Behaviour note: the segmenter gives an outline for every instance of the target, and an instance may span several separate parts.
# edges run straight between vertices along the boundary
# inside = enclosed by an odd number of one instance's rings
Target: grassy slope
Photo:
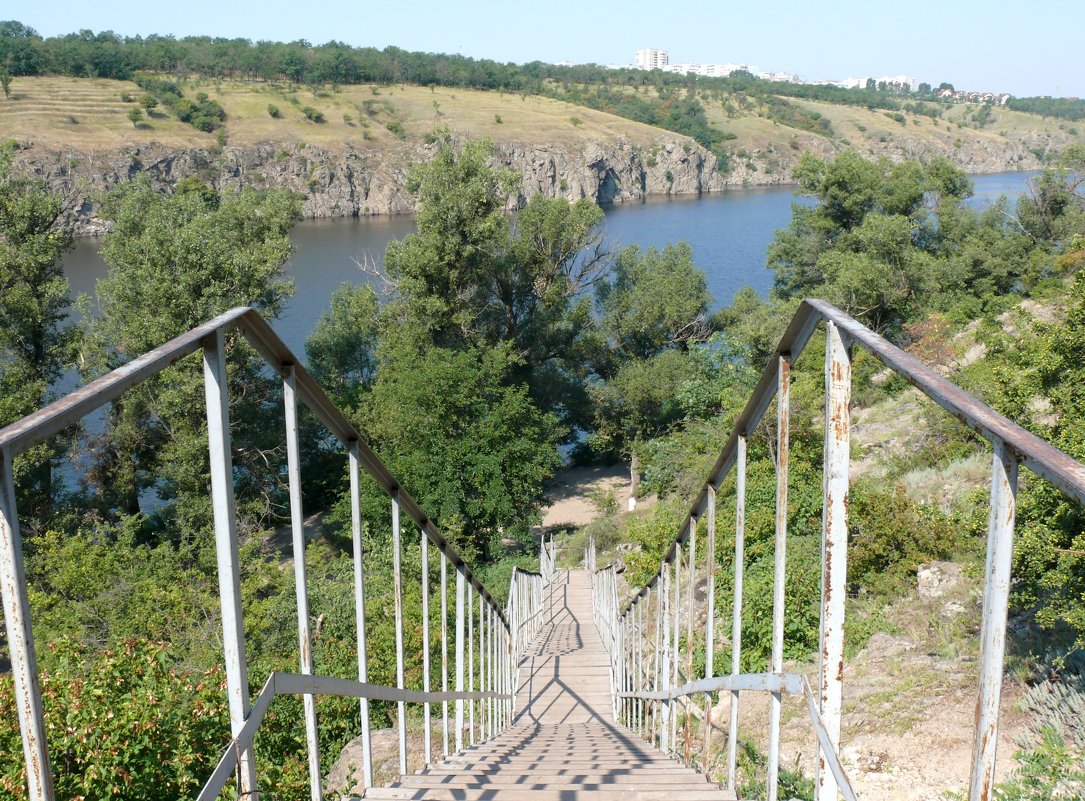
[[[195,79],[184,86],[189,97],[202,90],[225,106],[228,116],[225,132],[231,145],[247,145],[270,141],[288,144],[311,144],[338,151],[347,146],[364,151],[394,151],[400,140],[386,125],[401,123],[408,143],[419,140],[437,125],[446,125],[457,134],[489,138],[512,145],[566,147],[625,138],[645,147],[670,134],[646,125],[549,98],[459,89],[406,86],[347,86],[337,92],[279,85]],[[940,119],[906,113],[904,126],[880,110],[790,99],[790,103],[829,119],[833,134],[824,136],[773,122],[757,102],[737,103],[729,117],[722,97],[699,94],[711,125],[737,136],[725,144],[729,153],[756,158],[764,175],[785,175],[803,150],[826,154],[849,146],[871,155],[935,151],[952,155],[956,148],[983,145],[998,148],[1014,142],[1028,148],[1057,151],[1074,141],[1085,141],[1084,127],[1003,109],[993,109],[991,121],[979,129],[972,118],[979,107],[964,105],[948,107]],[[132,105],[120,101],[124,92],[137,97],[142,93],[133,83],[100,79],[43,77],[14,79],[11,99],[0,100],[0,137],[30,140],[47,147],[85,151],[112,149],[154,142],[171,147],[214,146],[217,135],[202,133],[159,110],[137,128],[125,117]],[[301,113],[306,105],[322,111],[327,121],[316,125]],[[282,119],[272,119],[266,109],[270,103],[280,108]]]
[[[437,125],[447,125],[456,133],[524,145],[560,145],[623,138],[648,146],[663,133],[649,126],[547,98],[468,90],[401,86],[384,87],[354,86],[314,93],[304,87],[293,92],[272,85],[194,80],[185,86],[186,97],[202,90],[225,107],[228,117],[226,131],[230,144],[247,145],[259,142],[306,143],[334,149],[350,146],[360,149],[379,149],[398,142],[386,125],[394,120],[402,124],[408,139],[420,139]],[[216,137],[179,122],[163,108],[137,128],[125,116],[134,105],[122,102],[121,93],[143,94],[135,84],[113,80],[43,77],[14,79],[11,100],[0,100],[0,137],[29,139],[46,146],[92,150],[155,142],[174,147],[214,145]],[[327,121],[319,125],[306,119],[300,109],[308,105],[322,112]],[[266,109],[270,103],[280,108],[282,119],[272,119]],[[362,105],[372,100],[371,117]]]

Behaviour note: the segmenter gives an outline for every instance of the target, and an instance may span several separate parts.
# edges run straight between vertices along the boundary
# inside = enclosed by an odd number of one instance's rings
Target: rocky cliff
[[[156,144],[130,146],[119,150],[87,152],[52,149],[31,143],[22,143],[17,162],[67,197],[68,220],[78,234],[100,234],[108,227],[99,216],[99,197],[114,186],[143,175],[161,192],[173,192],[179,181],[193,174],[220,190],[243,187],[290,189],[304,197],[303,214],[312,218],[410,213],[415,203],[405,187],[409,165],[431,157],[434,145],[405,143],[392,150],[325,149],[312,145],[285,145],[268,142],[246,147],[171,148]],[[787,184],[801,151],[771,147],[732,157],[725,173],[720,172],[715,156],[685,137],[667,135],[648,148],[624,139],[609,142],[589,141],[577,146],[495,144],[494,163],[522,173],[524,178],[520,195],[509,202],[515,208],[537,193],[574,200],[585,197],[599,203],[636,201],[651,195],[685,195],[719,191],[730,185]],[[1038,168],[1036,158],[1024,148],[1007,142],[1004,147],[985,143],[950,152],[928,147],[908,147],[906,143],[890,143],[868,153],[869,157],[918,158],[946,155],[971,173]],[[803,146],[826,157],[845,148],[837,142],[821,139]]]
[[[100,234],[108,227],[98,215],[102,194],[121,183],[145,175],[157,190],[172,193],[180,180],[195,175],[220,190],[243,187],[289,189],[303,195],[303,215],[313,218],[412,213],[415,201],[405,188],[409,165],[431,157],[434,145],[405,146],[393,152],[332,151],[314,146],[265,143],[249,147],[197,148],[169,148],[155,144],[102,152],[59,151],[27,143],[22,146],[16,159],[26,169],[66,196],[69,222],[79,234]],[[535,194],[607,203],[639,200],[648,195],[691,194],[721,190],[726,183],[712,154],[677,136],[646,149],[624,140],[609,143],[589,142],[580,149],[495,145],[494,163],[521,172],[525,177],[520,195],[509,202],[514,208]]]

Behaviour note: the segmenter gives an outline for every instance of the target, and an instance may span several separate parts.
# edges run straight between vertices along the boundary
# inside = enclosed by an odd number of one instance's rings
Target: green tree
[[[221,195],[192,192],[163,197],[144,181],[122,186],[107,198],[102,211],[114,225],[100,252],[111,270],[98,284],[100,315],[89,324],[88,365],[95,372],[114,368],[232,307],[250,305],[269,317],[277,316],[293,287],[281,274],[293,249],[287,233],[300,211],[297,199],[286,192],[259,193],[249,190]],[[167,505],[159,512],[160,525],[177,537],[201,530],[208,524],[205,430],[200,362],[190,357],[167,373],[142,384],[113,403],[106,431],[96,443],[96,467],[91,476],[105,504],[130,513],[138,512],[140,492],[152,486]],[[271,383],[260,378],[257,359],[240,341],[230,340],[231,380],[244,386],[232,411],[240,443],[237,467],[240,497],[250,499],[252,516],[266,515],[271,500],[262,442],[269,434],[267,406],[276,403]]]
[[[510,385],[510,373],[514,363],[507,347],[462,349],[432,348],[418,349],[409,336],[388,336],[380,347],[380,367],[371,393],[361,411],[365,429],[384,461],[469,560],[484,560],[500,551],[500,537],[527,537],[531,525],[538,522],[544,481],[562,464],[556,450],[558,420],[535,407],[524,385]]]
[[[331,295],[331,308],[322,315],[305,345],[309,369],[318,382],[344,406],[354,408],[358,406],[361,393],[370,387],[375,377],[379,306],[377,295],[370,285],[356,286],[344,283]]]
[[[635,245],[622,251],[616,259],[609,281],[599,283],[596,290],[601,345],[594,364],[600,380],[593,385],[594,417],[594,447],[600,451],[631,458],[631,474],[635,493],[639,474],[637,446],[646,439],[659,435],[686,413],[678,394],[685,385],[709,380],[712,371],[696,346],[706,340],[710,330],[707,312],[711,299],[704,274],[693,264],[691,248],[685,243],[642,252]]]
[[[139,127],[140,123],[143,118],[143,112],[138,108],[130,108],[127,113],[127,117],[135,127]]]
[[[71,247],[72,237],[62,224],[63,197],[48,190],[42,182],[20,175],[13,166],[13,145],[0,146],[0,427],[38,409],[51,399],[51,387],[73,361],[76,329],[66,324],[70,309],[69,286],[59,259]],[[20,509],[26,516],[48,516],[54,497],[53,472],[64,448],[61,441],[37,447],[19,459],[16,467],[21,492]]]
[[[587,401],[583,388],[585,335],[592,327],[589,291],[605,275],[610,259],[601,242],[602,211],[586,200],[571,205],[563,200],[534,196],[519,214],[515,233],[505,211],[510,196],[519,189],[520,176],[489,165],[492,146],[487,142],[469,141],[457,152],[446,131],[438,131],[438,150],[432,161],[412,169],[407,187],[418,197],[417,233],[388,245],[384,266],[399,293],[394,312],[425,344],[456,349],[508,346],[516,362],[508,380],[526,383],[543,410],[557,412],[567,426],[587,423]]]
[[[10,71],[6,65],[0,65],[0,87],[3,91],[5,99],[9,99],[11,86],[12,76]]]

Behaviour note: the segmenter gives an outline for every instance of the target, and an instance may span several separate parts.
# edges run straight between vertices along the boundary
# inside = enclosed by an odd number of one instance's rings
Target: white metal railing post
[[[825,388],[825,433],[823,483],[821,622],[819,641],[819,709],[834,751],[838,751],[841,722],[844,656],[844,625],[847,588],[847,555],[850,440],[851,359],[848,347],[836,325],[830,321],[826,323]],[[817,781],[816,798],[826,801],[837,801],[838,783],[826,764],[826,756],[819,747],[819,758],[816,765]]]
[[[786,548],[788,513],[788,474],[790,399],[790,356],[785,354],[779,357],[777,368],[777,432],[776,489],[773,610],[770,672],[781,673],[783,669],[783,652],[786,578]],[[767,801],[777,801],[778,785],[780,723],[781,719],[781,693],[777,691],[771,694],[766,789]]]
[[[423,676],[423,691],[429,693],[431,689],[430,662],[430,615],[429,560],[428,551],[429,539],[427,534],[424,530],[420,530],[421,550],[421,595]],[[427,767],[432,761],[432,732],[431,703],[427,701],[423,703],[424,760]]]
[[[666,623],[667,613],[667,577],[669,573],[669,566],[663,565],[657,579],[657,597],[655,646],[653,673],[653,692],[659,692],[668,689],[669,682],[663,678],[670,673],[666,661],[668,627]],[[658,700],[653,703],[652,716],[652,740],[659,749],[665,752],[664,727],[662,723],[666,713],[666,708],[662,700]]]
[[[473,586],[468,584],[466,589],[467,629],[467,687],[469,692],[475,692],[475,647],[473,605]],[[468,741],[470,745],[474,745],[476,741],[475,728],[475,700],[471,698],[468,702],[469,718],[469,734]]]
[[[310,618],[307,593],[306,549],[302,495],[301,463],[297,414],[297,397],[295,365],[285,363],[282,367],[285,428],[286,433],[288,486],[298,628],[300,673],[312,676],[312,642],[309,623]],[[322,801],[322,794],[317,721],[314,695],[305,693],[303,700],[311,801]]]
[[[671,688],[679,686],[679,661],[681,614],[681,585],[681,573],[682,551],[681,547],[676,547],[674,552],[673,571],[673,603],[672,622],[673,620],[671,675]],[[675,698],[671,703],[670,726],[669,734],[672,753],[678,754],[677,731],[679,699]]]
[[[0,589],[6,626],[7,639],[26,768],[29,801],[53,801],[55,794],[47,745],[43,706],[29,606],[15,493],[12,456],[6,448],[0,451]]]
[[[402,572],[402,551],[399,495],[398,490],[393,496],[391,501],[392,519],[393,581],[396,652],[396,685],[399,690],[405,690],[404,651],[403,593]],[[399,773],[404,776],[407,772],[406,703],[402,700],[398,700],[397,706],[398,741],[399,745]]]
[[[464,657],[465,643],[464,639],[465,613],[465,575],[462,567],[456,566],[456,573],[455,638],[455,691],[461,694],[464,690]],[[463,750],[464,700],[458,697],[455,702],[455,749],[457,753]]]
[[[999,706],[1003,679],[1009,590],[1010,586],[1016,507],[1018,459],[1003,442],[996,442],[993,456],[985,575],[983,614],[980,637],[980,680],[969,792],[969,801],[988,801],[992,796],[997,745]]]
[[[745,515],[746,497],[746,436],[742,435],[737,439],[736,470],[736,502],[734,568],[731,657],[731,675],[738,676],[741,671],[742,607],[743,596]],[[728,743],[728,789],[734,791],[736,786],[737,752],[740,694],[738,690],[732,690],[731,697]]]
[[[715,616],[716,528],[716,490],[713,484],[709,482],[706,503],[706,540],[705,544],[706,584],[705,670],[704,674],[706,679],[714,677]],[[711,758],[712,720],[712,695],[708,692],[705,699],[705,726],[702,764],[702,768],[706,776],[710,775]]]
[[[442,551],[440,562],[441,604],[440,608],[441,624],[441,681],[442,693],[448,693],[448,614],[447,571],[448,559]],[[449,730],[449,708],[447,699],[443,699],[442,704],[442,729],[443,754],[446,759],[450,753]]]
[[[249,712],[249,692],[242,611],[235,502],[234,497],[227,374],[223,331],[219,329],[204,340],[203,365],[208,431],[210,470],[218,579],[232,736],[237,736],[244,724]],[[251,749],[240,754],[238,762],[241,795],[252,798],[257,788]]]
[[[364,566],[364,552],[362,538],[362,525],[360,487],[360,457],[358,440],[352,440],[348,445],[351,505],[356,641],[358,669],[358,681],[368,682]],[[362,697],[360,701],[360,710],[363,763],[363,784],[367,788],[373,785],[372,753],[370,733],[369,699]]]
[[[697,517],[691,517],[689,522],[687,598],[688,612],[686,632],[687,636],[686,651],[686,682],[694,682],[693,667],[694,605],[695,597],[696,533],[698,522]],[[685,700],[686,709],[684,731],[685,746],[684,763],[687,767],[691,767],[691,721],[690,706],[693,699],[690,697]]]

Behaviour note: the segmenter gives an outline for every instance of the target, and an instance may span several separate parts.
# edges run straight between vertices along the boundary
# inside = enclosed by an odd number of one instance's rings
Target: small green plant
[[[158,101],[152,94],[145,94],[140,98],[139,103],[146,111],[150,115],[152,110],[157,107]]]
[[[325,122],[325,117],[322,112],[310,106],[306,106],[302,108],[302,113],[306,118],[315,123],[320,124]]]
[[[353,127],[354,123],[354,119],[351,114],[343,113],[343,122],[347,125]]]
[[[495,114],[494,120],[495,119],[495,124],[503,124],[503,120],[500,114]]]
[[[137,108],[131,108],[127,113],[127,119],[132,122],[133,126],[138,128],[143,118],[143,113],[141,109]]]
[[[583,125],[584,121],[580,118],[575,116],[573,116],[569,118],[571,123],[571,124],[578,127]]]
[[[79,124],[78,119],[73,115],[68,114],[67,118],[67,122],[72,125]]]
[[[398,138],[403,139],[406,135],[404,127],[400,121],[396,120],[390,120],[385,125],[386,129]]]
[[[123,103],[130,103],[135,101],[133,95],[127,92],[123,92],[120,94],[120,98]]]
[[[270,117],[274,119],[278,119],[281,118],[281,112],[278,106],[272,104],[268,104],[267,111]]]

